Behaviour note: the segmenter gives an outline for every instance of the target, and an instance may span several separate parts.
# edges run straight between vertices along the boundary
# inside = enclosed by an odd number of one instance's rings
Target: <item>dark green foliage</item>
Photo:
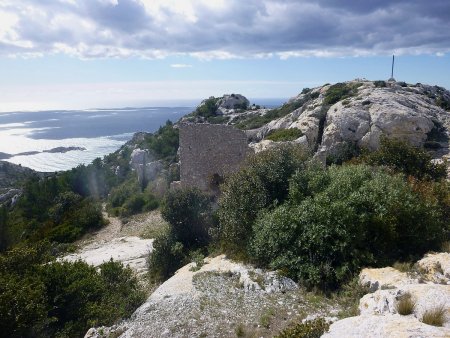
[[[163,202],[161,210],[162,217],[170,224],[171,232],[176,240],[180,242],[188,249],[204,246],[208,241],[208,229],[210,210],[210,201],[209,196],[194,188],[186,188],[172,191],[169,192]]]
[[[250,169],[244,169],[228,178],[223,186],[220,201],[220,208],[218,213],[220,226],[220,239],[227,253],[235,254],[245,252],[247,243],[251,235],[251,231],[252,225],[258,214],[258,212],[268,205],[268,197],[264,186],[259,177],[255,176]]]
[[[445,164],[435,164],[431,162],[431,157],[425,150],[411,146],[404,142],[397,140],[384,137],[380,139],[380,146],[378,150],[361,157],[361,161],[373,165],[390,167],[397,171],[404,173],[406,175],[410,175],[420,179],[429,179],[438,180],[446,177],[446,168]]]
[[[139,213],[156,209],[159,205],[159,200],[151,192],[146,190],[142,193],[136,178],[133,177],[120,185],[112,189],[108,197],[108,211],[114,215],[123,217],[127,217]]]
[[[187,256],[186,251],[182,243],[176,241],[173,234],[169,231],[157,236],[153,243],[153,252],[149,255],[148,260],[149,273],[151,278],[156,281],[164,281],[170,277],[181,267],[187,262]]]
[[[6,207],[0,206],[0,252],[4,251],[6,249],[8,241],[7,240],[7,231],[8,213]]]
[[[278,334],[275,338],[319,338],[328,331],[330,325],[325,319],[321,318],[316,319],[304,322],[300,322],[294,325],[289,327]]]
[[[262,209],[278,203],[282,203],[287,197],[289,184],[288,180],[297,169],[302,167],[308,156],[303,149],[297,146],[291,146],[285,145],[262,152],[251,158],[242,170],[228,178],[222,188],[222,193],[219,203],[220,207],[218,213],[220,224],[220,234],[222,243],[228,253],[245,254],[247,243],[252,234],[252,225],[258,214]]]
[[[279,108],[273,109],[269,111],[263,115],[254,115],[244,120],[239,122],[236,126],[241,129],[249,130],[250,129],[255,129],[260,127],[275,119],[280,118],[285,116],[304,105],[311,97],[307,94],[304,99],[291,102],[285,104]]]
[[[319,287],[323,289],[334,288],[347,280],[363,266],[372,265],[378,266],[399,259],[422,254],[431,249],[437,248],[444,238],[443,212],[434,201],[422,199],[400,176],[395,176],[363,166],[346,166],[344,167],[332,167],[325,172],[318,173],[313,169],[307,169],[305,173],[298,173],[291,179],[291,202],[261,215],[253,227],[254,237],[251,244],[251,253],[264,266],[276,269],[287,270],[289,275],[300,280],[306,285]]]
[[[175,160],[179,145],[179,133],[178,129],[174,128],[172,122],[168,120],[164,126],[160,127],[157,132],[146,137],[141,147],[145,148],[150,149],[157,159],[163,159],[168,162],[172,162]]]
[[[139,291],[137,281],[129,268],[124,269],[120,263],[112,262],[101,264],[99,273],[95,268],[80,261],[72,263],[64,262],[49,262],[48,246],[40,244],[32,247],[19,247],[0,256],[0,325],[1,335],[5,337],[46,337],[58,335],[74,337],[82,337],[89,327],[96,325],[111,325],[118,319],[130,315],[143,300],[143,293]]]
[[[149,268],[149,272],[152,279],[162,281],[172,276],[174,272],[186,263],[192,252],[205,249],[210,240],[209,232],[212,222],[210,197],[199,190],[194,188],[185,188],[169,192],[162,205],[161,212],[164,219],[169,223],[169,227],[168,231],[157,236],[153,244],[153,250],[148,260]]]
[[[228,122],[229,121],[229,117],[225,116],[211,116],[207,118],[207,121],[212,124],[224,124]]]
[[[56,176],[45,179],[40,179],[36,176],[27,181],[24,187],[24,193],[17,204],[10,213],[5,236],[8,240],[7,246],[13,245],[21,241],[26,240],[32,242],[38,241],[46,238],[54,241],[67,243],[73,241],[88,231],[102,226],[104,222],[102,217],[100,203],[90,198],[84,198],[78,194],[70,190],[65,181]]]
[[[271,140],[276,142],[285,141],[292,141],[302,136],[303,134],[301,130],[297,128],[291,128],[289,129],[279,129],[275,130],[265,137],[265,139]]]
[[[400,81],[396,83],[402,87],[407,87],[408,86],[406,82]]]
[[[377,88],[381,88],[386,87],[386,82],[382,80],[378,80],[374,81],[374,86]]]
[[[194,116],[201,116],[206,118],[217,115],[216,114],[217,108],[217,103],[219,99],[212,96],[211,97],[203,101],[199,107],[193,112]]]
[[[312,89],[311,89],[307,87],[306,87],[302,89],[301,94],[305,94],[309,93]]]
[[[335,164],[340,165],[345,162],[350,160],[355,157],[359,156],[360,150],[356,143],[347,141],[348,142],[342,142],[339,147],[336,147],[333,152],[327,155],[326,160],[327,165]]]
[[[325,95],[324,101],[324,105],[330,105],[334,104],[339,101],[350,97],[356,95],[357,91],[357,88],[362,84],[358,83],[351,84],[341,83],[337,83],[337,84],[330,86]]]

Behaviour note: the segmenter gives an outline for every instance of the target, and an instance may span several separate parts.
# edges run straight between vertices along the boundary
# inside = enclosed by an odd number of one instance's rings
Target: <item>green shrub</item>
[[[179,145],[179,133],[178,129],[174,128],[172,123],[169,119],[165,125],[160,127],[157,132],[145,137],[145,140],[138,146],[151,150],[152,154],[158,159],[162,159],[169,163],[174,161],[176,157]]]
[[[443,239],[444,233],[444,225],[441,211],[435,202],[421,199],[400,176],[395,176],[363,166],[330,167],[327,177],[320,181],[314,173],[294,176],[291,182],[292,202],[261,214],[253,226],[253,237],[250,248],[252,254],[262,265],[275,269],[287,270],[290,276],[302,281],[305,285],[319,287],[324,289],[337,287],[364,266],[371,265],[382,265],[397,259],[420,255],[433,248],[437,248]],[[306,183],[309,177],[317,181],[311,184]],[[305,194],[299,193],[306,185]]]
[[[229,121],[229,117],[227,116],[211,116],[207,118],[207,121],[212,124],[224,124],[228,122]]]
[[[342,83],[337,83],[331,86],[330,86],[326,93],[323,101],[324,105],[332,105],[340,101],[355,95],[357,94],[357,88],[362,84],[358,83],[350,84]]]
[[[419,148],[413,147],[402,141],[394,139],[389,139],[383,136],[380,140],[380,146],[378,150],[366,155],[361,158],[362,161],[371,165],[392,167],[395,170],[403,173],[406,175],[410,175],[420,179],[429,179],[438,180],[446,177],[446,168],[445,164],[435,164],[431,162],[431,156],[425,151]]]
[[[330,325],[324,318],[318,318],[313,320],[298,323],[284,330],[277,335],[276,338],[319,338],[325,333],[329,330]]]
[[[378,80],[374,81],[374,86],[377,88],[381,88],[386,87],[386,82],[382,80]]]
[[[275,130],[265,137],[265,139],[271,140],[276,142],[285,141],[292,141],[297,139],[303,135],[302,131],[300,129],[296,128],[292,128],[288,129],[279,129]]]
[[[177,242],[172,234],[168,231],[157,236],[154,241],[152,253],[149,255],[148,260],[149,274],[152,280],[159,281],[164,281],[170,277],[187,262],[187,259],[184,246],[181,242]]]
[[[307,101],[311,99],[311,97],[308,93],[303,99],[283,104],[280,108],[273,109],[267,112],[263,115],[253,115],[239,122],[236,126],[241,129],[246,129],[246,130],[259,128],[273,120],[283,117],[291,113],[297,109],[303,106]]]
[[[208,234],[210,210],[210,201],[209,196],[203,193],[199,189],[193,188],[176,189],[168,193],[162,205],[161,212],[162,216],[170,225],[171,232],[176,240],[180,242],[188,249],[200,247],[206,245],[209,239]]]
[[[200,116],[208,118],[209,117],[217,115],[216,114],[217,108],[217,103],[220,98],[216,98],[212,96],[211,97],[203,101],[197,108],[194,112],[194,116]]]
[[[283,202],[287,197],[289,184],[288,180],[298,168],[302,167],[308,156],[301,147],[293,145],[284,145],[260,153],[250,158],[243,169],[227,178],[223,186],[219,206],[218,214],[220,226],[220,236],[224,248],[229,254],[234,253],[245,254],[247,244],[252,232],[252,225],[260,211],[264,208]]]
[[[84,335],[89,327],[100,325],[112,325],[115,321],[130,315],[143,301],[143,293],[139,290],[137,281],[129,268],[123,268],[122,264],[110,261],[99,266],[99,270],[81,261],[71,263],[67,262],[56,262],[50,260],[49,247],[47,243],[39,243],[32,246],[20,246],[0,256],[0,323],[1,335],[7,337],[38,337],[61,336],[79,337]]]

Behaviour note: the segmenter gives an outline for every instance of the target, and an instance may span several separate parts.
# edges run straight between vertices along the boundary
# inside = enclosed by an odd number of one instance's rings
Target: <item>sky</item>
[[[450,0],[316,0],[0,0],[0,111],[167,105],[197,102],[203,98],[238,92],[254,100],[265,98],[288,98],[297,94],[304,88],[360,78],[375,80],[390,78],[391,56],[396,54],[395,79],[412,83],[426,83],[450,88]]]

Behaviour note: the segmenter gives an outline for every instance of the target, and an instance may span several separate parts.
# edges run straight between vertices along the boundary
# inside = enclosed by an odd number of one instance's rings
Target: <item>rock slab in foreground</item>
[[[146,271],[146,259],[151,251],[152,247],[153,239],[144,239],[134,236],[130,236],[128,237],[120,237],[107,242],[97,243],[90,244],[77,253],[71,254],[63,257],[61,260],[72,262],[77,260],[81,260],[91,265],[96,266],[108,261],[112,258],[114,260],[130,266],[136,273],[142,273]]]
[[[360,275],[360,283],[370,287],[371,293],[367,294],[361,298],[359,308],[361,315],[356,317],[347,318],[336,322],[330,326],[330,331],[322,336],[326,338],[359,337],[377,338],[386,337],[404,338],[421,337],[450,337],[450,276],[449,272],[450,254],[446,253],[427,254],[423,259],[417,262],[414,270],[408,273],[398,271],[390,267],[378,269],[364,269]],[[425,324],[421,321],[425,312],[442,307],[445,311],[443,328]],[[412,314],[404,316],[398,314],[396,308],[397,302],[408,293],[415,303]]]

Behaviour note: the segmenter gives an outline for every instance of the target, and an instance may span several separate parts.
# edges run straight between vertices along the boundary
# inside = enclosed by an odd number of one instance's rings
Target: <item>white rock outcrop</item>
[[[79,252],[64,256],[60,260],[72,262],[79,260],[85,261],[87,263],[94,266],[98,266],[105,262],[107,262],[111,259],[120,262],[134,270],[138,274],[144,273],[147,271],[146,260],[149,254],[152,250],[153,239],[144,239],[134,236],[126,236],[99,243],[95,242],[81,249]]]
[[[232,114],[237,109],[246,109],[250,104],[249,100],[247,98],[240,94],[233,94],[229,95],[227,94],[218,100],[217,104],[218,110],[217,108],[217,113],[223,115]]]
[[[131,153],[129,165],[137,173],[138,180],[141,184],[147,182],[155,180],[159,173],[164,169],[164,165],[162,161],[156,160],[152,154],[148,151],[137,148]]]
[[[347,86],[354,88],[353,94],[342,98],[331,106],[326,104],[327,93],[331,85],[319,87],[291,99],[288,103],[295,103],[300,107],[287,115],[278,119],[273,120],[252,133],[258,143],[273,130],[280,129],[297,128],[301,130],[311,151],[315,151],[317,157],[323,159],[330,155],[339,154],[345,147],[352,146],[364,147],[373,150],[378,148],[381,135],[406,141],[415,146],[422,146],[428,141],[433,141],[435,146],[440,147],[439,158],[449,153],[448,144],[445,138],[449,136],[450,118],[450,112],[439,107],[438,102],[444,100],[450,102],[450,92],[439,87],[420,84],[403,86],[395,82],[389,83],[384,87],[376,87],[373,81],[359,80],[345,82]],[[443,135],[443,139],[438,141],[430,139],[430,134],[439,131]]]
[[[406,337],[450,337],[450,277],[448,273],[450,258],[450,253],[427,254],[423,259],[416,263],[415,271],[408,273],[398,271],[392,268],[372,269],[364,269],[360,274],[360,283],[370,287],[371,292],[362,297],[359,304],[360,316],[346,318],[331,324],[329,332],[322,336],[327,338],[338,337]],[[421,321],[425,313],[440,308],[444,310],[444,322],[443,327],[429,326]],[[397,303],[405,296],[410,297],[415,304],[411,315],[400,315],[397,311]]]
[[[213,258],[205,258],[203,266],[197,269],[195,263],[191,263],[178,270],[175,275],[158,287],[142,306],[137,309],[130,319],[112,327],[93,328],[88,331],[85,338],[104,337],[111,335],[123,337],[196,337],[207,331],[209,336],[216,337],[227,337],[233,334],[236,323],[247,321],[258,321],[261,311],[272,306],[274,301],[280,306],[291,306],[287,302],[300,303],[289,291],[296,291],[298,287],[291,279],[279,276],[273,272],[268,272],[232,261],[221,255]],[[293,309],[291,315],[295,315]]]

